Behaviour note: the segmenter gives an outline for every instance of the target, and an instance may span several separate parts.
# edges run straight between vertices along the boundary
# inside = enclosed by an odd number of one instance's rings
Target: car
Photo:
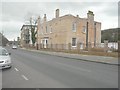
[[[11,56],[10,58],[11,53],[7,53],[9,52],[5,49],[6,48],[0,47],[0,70],[3,69],[7,68],[11,68]]]
[[[13,44],[12,49],[17,49],[17,47],[18,46],[14,45]]]

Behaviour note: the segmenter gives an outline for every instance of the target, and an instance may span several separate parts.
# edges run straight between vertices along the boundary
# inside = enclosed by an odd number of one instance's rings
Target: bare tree
[[[38,14],[34,14],[30,12],[29,11],[25,17],[25,22],[27,25],[31,25],[30,26],[31,37],[30,37],[32,41],[32,45],[34,46],[37,41],[37,36],[36,38],[37,34],[37,31],[38,19],[40,15]]]
[[[37,29],[36,31],[37,24],[37,19],[35,19],[31,17],[30,19],[30,23],[31,33],[31,35],[32,44],[34,47],[36,40]]]

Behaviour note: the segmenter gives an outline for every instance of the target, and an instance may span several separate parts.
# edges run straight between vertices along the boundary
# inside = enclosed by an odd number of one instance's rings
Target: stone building
[[[30,29],[30,25],[23,25],[21,29],[21,41],[20,39],[21,46],[26,46],[24,45],[29,44],[30,39],[30,35],[29,31]]]
[[[0,46],[6,46],[7,43],[8,45],[9,40],[1,33],[0,34]]]
[[[23,25],[21,29],[21,34],[20,45],[23,47],[27,45],[31,45],[32,44],[31,35],[31,25]],[[32,25],[32,27],[37,27],[34,25]]]
[[[99,22],[94,21],[94,15],[92,11],[88,11],[87,16],[87,18],[82,18],[78,16],[80,15],[74,16],[70,14],[69,14],[62,16],[59,15],[59,9],[57,9],[55,13],[55,18],[49,21],[47,21],[47,17],[45,13],[44,16],[44,20],[43,22],[38,24],[39,25],[38,32],[38,39],[37,43],[38,43],[40,47],[38,48],[50,48],[52,44],[53,45],[58,45],[58,47],[62,47],[60,45],[67,46],[64,48],[68,49],[69,43],[71,48],[76,48],[78,47],[82,49],[88,47],[90,45],[92,47],[96,46],[96,45],[101,43],[101,23]]]

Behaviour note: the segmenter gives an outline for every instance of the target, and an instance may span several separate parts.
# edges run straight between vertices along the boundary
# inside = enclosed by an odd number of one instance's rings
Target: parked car
[[[17,49],[17,47],[18,46],[14,45],[13,44],[12,49]]]
[[[6,48],[0,47],[0,69],[10,68],[11,66],[11,56],[10,58],[11,53],[7,53],[9,52],[5,49]]]

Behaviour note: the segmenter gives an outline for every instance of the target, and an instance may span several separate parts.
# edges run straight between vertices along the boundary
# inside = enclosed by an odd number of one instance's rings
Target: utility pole
[[[88,22],[87,20],[87,24],[86,27],[87,25],[86,34],[86,48],[88,51]]]
[[[39,49],[38,44],[39,46],[39,36],[40,24],[40,17],[39,15],[37,22],[38,23],[37,26],[37,51]]]

